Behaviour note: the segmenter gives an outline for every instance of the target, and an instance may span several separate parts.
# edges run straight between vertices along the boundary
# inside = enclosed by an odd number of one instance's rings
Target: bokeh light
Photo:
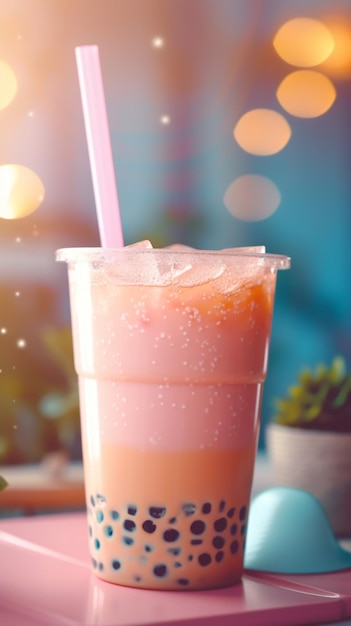
[[[235,126],[233,134],[238,144],[246,151],[251,154],[264,156],[275,154],[284,148],[288,142],[291,136],[291,130],[289,125],[285,118],[279,113],[270,109],[254,109],[243,115]]]
[[[35,211],[41,204],[45,193],[43,184],[40,178],[33,170],[21,165],[8,164],[0,166],[0,217],[4,219],[15,219],[24,217]]]
[[[164,41],[163,37],[159,36],[157,36],[153,38],[151,43],[154,48],[163,48],[164,46],[165,41]]]
[[[318,65],[327,59],[331,53],[334,47],[334,39],[331,32],[325,24],[315,19],[299,17],[285,22],[278,31],[273,41],[273,45],[277,53],[283,60],[292,65],[300,67],[310,67]]]
[[[319,72],[311,70],[298,70],[287,75],[280,84],[277,90],[277,97],[280,104],[286,111],[293,115],[298,117],[311,118],[317,117],[325,113],[330,109],[334,102],[336,97],[336,90],[330,79],[323,74]]]
[[[281,195],[276,185],[270,179],[259,175],[250,174],[241,176],[233,181],[226,190],[223,200],[228,211],[235,217],[243,221],[260,221],[266,219],[274,213],[280,204],[281,199]]]
[[[0,110],[4,109],[12,102],[16,95],[17,91],[17,80],[15,75],[13,71],[9,65],[3,61],[0,61]]]
[[[351,21],[344,18],[336,17],[325,20],[332,34],[335,42],[334,48],[331,54],[326,60],[323,65],[327,72],[339,79],[349,79],[351,76]]]

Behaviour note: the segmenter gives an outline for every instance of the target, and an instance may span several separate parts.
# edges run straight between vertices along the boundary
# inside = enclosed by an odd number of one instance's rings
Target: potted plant
[[[313,371],[304,369],[299,375],[297,384],[288,389],[286,397],[276,400],[276,412],[266,431],[267,452],[274,472],[274,480],[277,484],[295,487],[307,490],[317,497],[325,509],[335,535],[341,537],[351,536],[351,373],[347,372],[343,357],[336,357],[330,367],[320,365]]]

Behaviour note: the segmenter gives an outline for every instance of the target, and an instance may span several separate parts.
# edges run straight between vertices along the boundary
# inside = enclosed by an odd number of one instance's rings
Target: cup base
[[[236,585],[241,584],[243,572],[223,578],[217,578],[217,574],[211,575],[204,581],[195,582],[194,580],[190,585],[187,579],[180,576],[172,582],[161,581],[162,583],[155,582],[155,583],[139,581],[133,581],[115,580],[108,576],[105,576],[93,567],[93,572],[97,578],[105,582],[118,586],[148,590],[171,591],[201,591],[228,588]]]

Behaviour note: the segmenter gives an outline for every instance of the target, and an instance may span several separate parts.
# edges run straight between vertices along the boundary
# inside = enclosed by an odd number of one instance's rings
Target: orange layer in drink
[[[99,576],[116,583],[151,588],[169,588],[188,589],[221,587],[233,584],[240,579],[243,563],[243,552],[255,449],[253,444],[250,449],[161,452],[148,450],[143,452],[130,448],[122,448],[105,444],[101,450],[101,458],[88,466],[87,493],[89,509],[90,546],[94,565]]]

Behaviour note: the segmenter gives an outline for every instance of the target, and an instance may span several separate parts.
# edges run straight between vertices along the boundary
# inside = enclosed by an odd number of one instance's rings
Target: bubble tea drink
[[[117,584],[154,589],[202,589],[228,586],[240,580],[251,486],[259,428],[261,399],[266,370],[277,270],[287,268],[290,261],[285,257],[261,253],[249,249],[209,252],[172,248],[161,250],[134,246],[121,249],[69,249],[57,251],[57,259],[68,262],[70,296],[75,362],[79,385],[84,468],[92,564],[98,577]]]

